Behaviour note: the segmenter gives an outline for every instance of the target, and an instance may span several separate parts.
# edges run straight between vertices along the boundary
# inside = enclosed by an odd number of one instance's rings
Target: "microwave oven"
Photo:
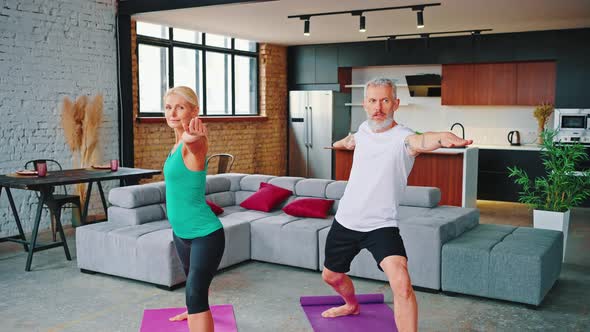
[[[590,144],[590,109],[555,109],[554,128],[557,132],[557,136],[556,139],[562,142],[579,142],[587,144]]]

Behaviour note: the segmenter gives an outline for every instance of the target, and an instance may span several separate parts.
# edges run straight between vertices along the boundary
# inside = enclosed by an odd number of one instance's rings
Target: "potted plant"
[[[558,132],[551,130],[544,130],[542,134],[543,142],[541,148],[541,157],[547,176],[531,179],[524,170],[517,167],[508,167],[510,177],[515,179],[515,183],[522,187],[520,194],[519,201],[534,209],[533,214],[533,223],[535,228],[542,228],[562,231],[564,235],[563,259],[565,255],[570,217],[570,209],[580,205],[590,194],[590,172],[576,172],[576,165],[589,158],[584,146],[578,143],[572,144],[563,144],[554,141]]]
[[[544,143],[543,134],[546,124],[554,109],[553,105],[549,103],[543,103],[536,106],[533,115],[538,123],[538,144],[541,145]]]

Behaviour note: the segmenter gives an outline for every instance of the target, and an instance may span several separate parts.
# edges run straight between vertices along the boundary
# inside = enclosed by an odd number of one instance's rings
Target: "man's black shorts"
[[[355,256],[364,248],[369,250],[377,263],[378,269],[383,270],[378,264],[386,257],[395,255],[407,257],[403,241],[399,233],[399,227],[389,227],[381,228],[368,232],[361,232],[348,229],[341,225],[334,219],[332,226],[328,234],[325,250],[325,259],[324,266],[333,272],[345,273],[350,270],[350,265]]]

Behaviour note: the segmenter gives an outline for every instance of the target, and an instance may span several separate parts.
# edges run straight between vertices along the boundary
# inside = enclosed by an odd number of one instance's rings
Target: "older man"
[[[430,151],[443,147],[465,146],[471,144],[473,140],[464,140],[449,132],[430,132],[419,135],[394,121],[394,113],[399,107],[395,85],[391,80],[382,78],[369,81],[366,85],[363,105],[368,119],[360,125],[358,132],[334,143],[333,147],[342,147],[355,150],[353,163],[349,180],[328,236],[325,251],[325,262],[322,277],[345,301],[345,305],[332,308],[322,313],[322,317],[334,317],[358,314],[361,310],[356,300],[352,281],[345,273],[349,271],[351,262],[361,249],[366,248],[371,252],[379,267],[387,276],[393,293],[395,317],[399,331],[417,331],[417,305],[407,268],[407,258],[403,242],[398,230],[398,205],[407,185],[407,180],[413,165],[415,156],[422,152]]]

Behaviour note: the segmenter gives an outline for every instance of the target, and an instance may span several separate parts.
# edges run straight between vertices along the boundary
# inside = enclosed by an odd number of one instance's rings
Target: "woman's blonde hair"
[[[165,100],[169,95],[174,94],[178,95],[182,97],[193,106],[199,106],[198,98],[197,95],[192,88],[185,86],[175,86],[177,87],[170,88],[166,93],[164,97]]]

